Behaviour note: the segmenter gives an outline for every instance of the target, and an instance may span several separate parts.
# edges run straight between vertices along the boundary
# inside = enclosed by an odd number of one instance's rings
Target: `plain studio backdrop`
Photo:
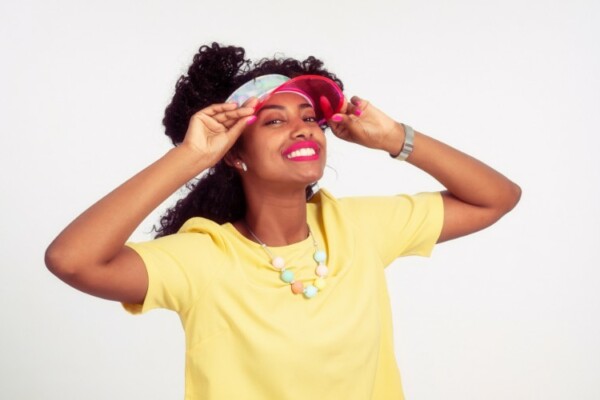
[[[183,74],[199,46],[213,41],[244,46],[253,60],[279,53],[294,57],[319,56],[346,84],[346,96],[361,95],[398,120],[486,161],[522,186],[523,198],[515,210],[493,227],[481,233],[437,246],[431,258],[402,258],[387,269],[394,314],[396,352],[408,399],[545,399],[600,399],[600,273],[597,248],[600,237],[599,187],[600,65],[600,3],[590,0],[564,2],[534,1],[320,1],[106,1],[98,2],[33,0],[0,4],[0,76],[2,255],[0,291],[0,399],[182,399],[184,368],[184,336],[176,314],[158,310],[143,316],[128,316],[119,304],[87,296],[63,284],[46,270],[42,260],[45,247],[69,221],[110,190],[171,148],[160,123],[179,76]],[[341,142],[330,134],[328,168],[321,184],[338,196],[407,193],[440,189],[439,183],[407,164],[393,161],[384,153]],[[153,213],[131,239],[148,240],[159,213]]]

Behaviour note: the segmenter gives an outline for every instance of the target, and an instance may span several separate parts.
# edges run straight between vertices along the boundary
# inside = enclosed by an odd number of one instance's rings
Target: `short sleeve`
[[[142,313],[155,308],[165,308],[181,313],[188,309],[202,293],[204,288],[210,283],[217,265],[222,262],[222,257],[213,242],[210,235],[201,233],[178,233],[154,240],[140,243],[127,243],[128,246],[139,254],[145,265],[149,280],[148,289],[143,305],[123,304],[124,308],[133,314]]]
[[[398,257],[413,255],[429,256],[440,235],[443,223],[443,204],[441,194],[437,191],[412,195],[403,195],[384,197],[364,197],[341,199],[341,203],[353,220],[362,239],[371,243],[376,249],[385,265],[388,265]]]

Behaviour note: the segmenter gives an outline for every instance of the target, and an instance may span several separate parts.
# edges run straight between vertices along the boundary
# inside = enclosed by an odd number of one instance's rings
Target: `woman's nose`
[[[313,133],[310,126],[301,118],[297,118],[294,122],[293,128],[291,133],[293,138],[311,138],[313,135]]]
[[[303,130],[299,130],[294,132],[293,137],[296,138],[305,138],[303,139],[309,138],[313,136],[312,132],[309,131],[305,129]]]

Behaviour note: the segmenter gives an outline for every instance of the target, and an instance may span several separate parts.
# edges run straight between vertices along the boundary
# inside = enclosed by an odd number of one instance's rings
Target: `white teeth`
[[[287,158],[290,159],[303,156],[311,156],[316,154],[315,150],[312,148],[304,148],[294,151],[287,155]]]

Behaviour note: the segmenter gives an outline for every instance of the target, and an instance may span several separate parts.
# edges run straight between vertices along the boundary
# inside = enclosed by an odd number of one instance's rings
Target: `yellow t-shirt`
[[[142,258],[149,274],[149,288],[143,305],[125,305],[130,312],[137,313],[160,307],[179,313],[186,335],[185,399],[237,399],[334,400],[403,399],[402,388],[394,354],[390,305],[383,269],[396,258],[405,255],[429,255],[440,233],[443,217],[443,206],[439,193],[425,193],[414,196],[372,197],[336,199],[322,189],[307,204],[308,222],[320,248],[326,251],[329,270],[325,288],[311,299],[291,294],[290,285],[280,280],[279,274],[270,264],[270,258],[261,246],[245,238],[229,223],[220,225],[203,218],[192,218],[175,234],[145,243],[129,244]],[[270,252],[286,259],[286,268],[294,271],[296,278],[309,285],[315,278],[314,246],[311,238],[282,247],[271,247]]]

